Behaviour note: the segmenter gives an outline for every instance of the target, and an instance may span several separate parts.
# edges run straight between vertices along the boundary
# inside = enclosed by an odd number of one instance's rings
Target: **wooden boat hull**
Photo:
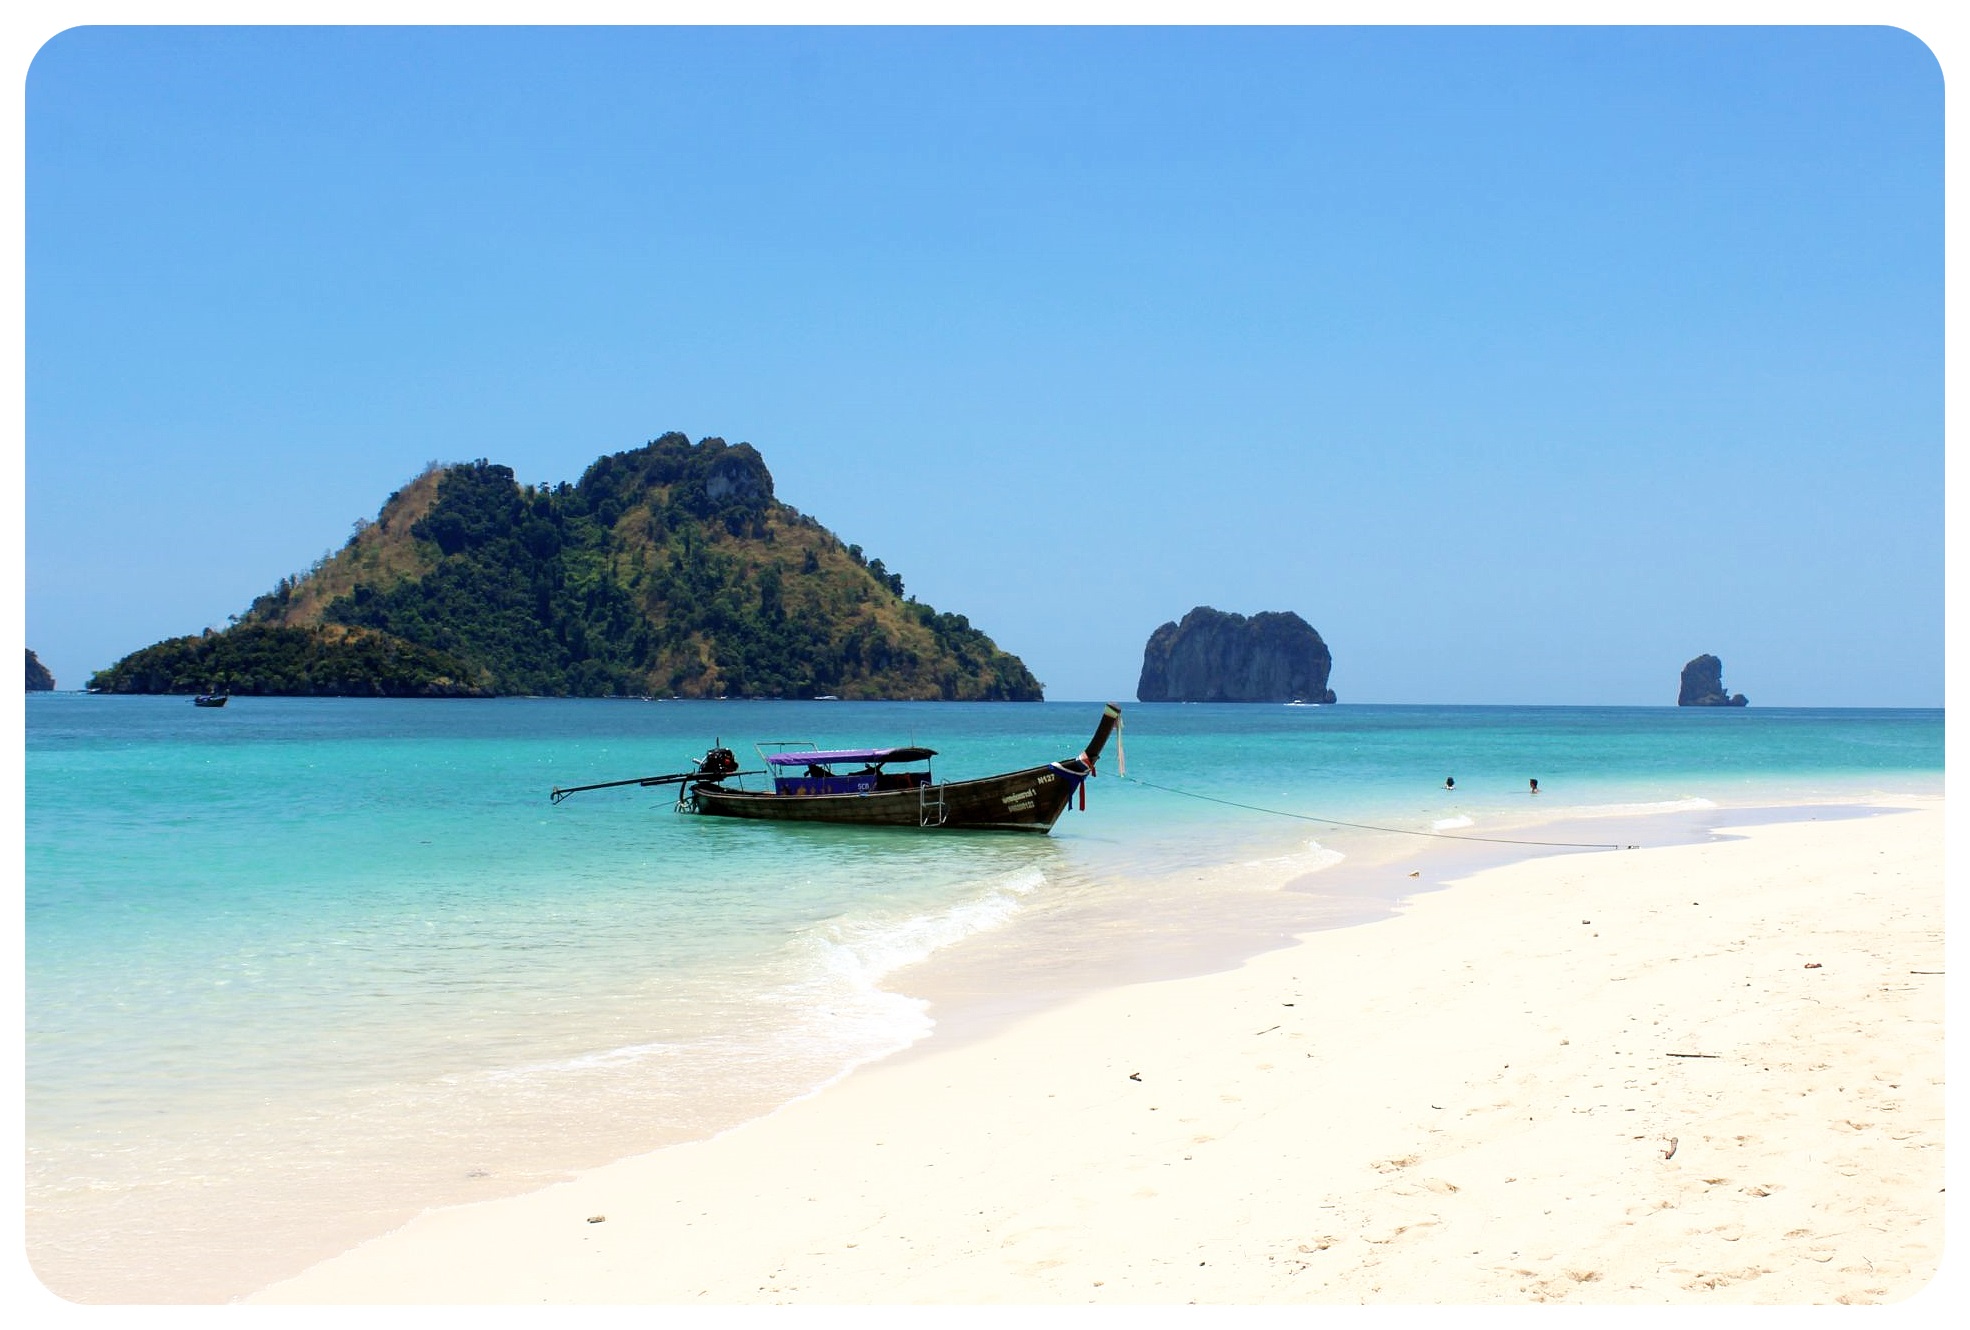
[[[1074,758],[974,780],[927,784],[899,790],[872,789],[857,793],[791,793],[751,791],[724,784],[722,778],[694,780],[680,791],[679,811],[744,819],[946,830],[1016,831],[1047,834],[1083,783],[1095,775],[1095,764],[1120,719],[1120,708],[1109,703],[1088,746]]]
[[[718,783],[702,782],[689,787],[681,802],[687,811],[706,815],[767,820],[954,830],[997,830],[1048,833],[1087,775],[1072,769],[1078,763],[1052,764],[975,780],[926,785],[906,790],[857,794],[797,796],[734,789]]]

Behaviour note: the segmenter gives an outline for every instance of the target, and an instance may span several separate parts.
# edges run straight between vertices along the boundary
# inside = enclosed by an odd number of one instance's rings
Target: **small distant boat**
[[[216,708],[225,706],[229,699],[229,695],[221,694],[204,694],[195,696],[193,700],[194,705],[198,707]]]
[[[821,750],[809,741],[772,740],[756,746],[767,771],[742,772],[732,749],[715,746],[688,772],[553,789],[550,797],[555,804],[574,792],[627,785],[680,785],[677,812],[747,819],[952,830],[1009,830],[1047,834],[1078,791],[1085,807],[1084,786],[1122,716],[1119,706],[1108,704],[1086,749],[1072,758],[974,780],[936,783],[928,767],[936,751],[918,747]],[[772,776],[771,790],[749,790],[740,783],[745,776]],[[923,762],[924,770],[890,770]]]

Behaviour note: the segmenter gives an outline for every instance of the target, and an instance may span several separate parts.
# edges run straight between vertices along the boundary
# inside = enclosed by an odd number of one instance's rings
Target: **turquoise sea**
[[[1100,703],[964,704],[238,699],[222,710],[195,710],[186,699],[43,694],[26,698],[26,1027],[27,1237],[34,1268],[53,1290],[78,1301],[214,1301],[242,1295],[401,1222],[421,1208],[529,1189],[579,1168],[728,1128],[922,1038],[945,1013],[925,1002],[939,965],[990,952],[1014,975],[1018,957],[1047,954],[1056,974],[1114,975],[1235,960],[1240,917],[1277,931],[1357,918],[1373,904],[1354,868],[1445,846],[1527,851],[1443,836],[1567,840],[1566,827],[1657,826],[1647,813],[1942,793],[1943,712],[1769,709],[1126,705],[1122,739],[1051,837],[863,831],[677,816],[667,790],[597,790],[551,806],[550,787],[683,770],[717,739],[749,760],[756,742],[809,738],[825,748],[916,743],[938,750],[937,777],[962,778],[1078,754],[1099,718]],[[1182,957],[1209,936],[1224,955]],[[995,996],[975,964],[970,992]]]

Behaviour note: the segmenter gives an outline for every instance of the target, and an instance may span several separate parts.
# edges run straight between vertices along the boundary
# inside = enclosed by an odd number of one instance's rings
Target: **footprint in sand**
[[[1771,1272],[1769,1268],[1752,1266],[1738,1271],[1708,1273],[1697,1277],[1684,1284],[1683,1288],[1688,1291],[1723,1288],[1730,1284],[1751,1281]]]

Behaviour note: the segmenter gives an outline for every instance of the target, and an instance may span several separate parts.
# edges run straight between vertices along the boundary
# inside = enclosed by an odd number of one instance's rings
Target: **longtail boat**
[[[194,696],[193,701],[195,706],[205,708],[224,707],[229,699],[226,694],[202,694]]]
[[[733,750],[715,745],[690,771],[552,790],[553,803],[579,791],[630,785],[678,785],[677,812],[748,819],[945,830],[1002,830],[1047,833],[1078,792],[1085,808],[1085,782],[1096,775],[1096,764],[1121,719],[1120,707],[1108,703],[1091,740],[1077,756],[998,775],[963,781],[935,782],[928,766],[936,751],[919,747],[822,750],[805,741],[770,741],[758,746],[766,771],[742,772]],[[771,776],[771,789],[747,789],[742,782],[746,776]],[[891,770],[921,763],[923,770]]]

